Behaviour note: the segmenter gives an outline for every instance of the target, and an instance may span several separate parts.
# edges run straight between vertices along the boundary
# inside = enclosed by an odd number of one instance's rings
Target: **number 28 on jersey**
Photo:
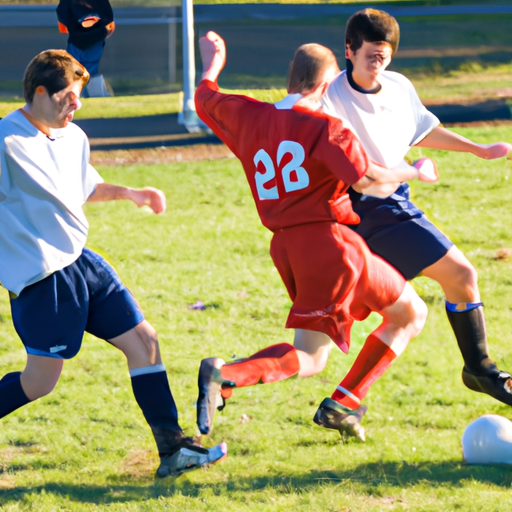
[[[309,184],[309,176],[306,170],[302,167],[305,157],[305,152],[303,146],[297,142],[285,140],[280,143],[278,148],[276,161],[278,169],[285,155],[291,155],[291,159],[281,170],[281,176],[285,192],[292,192],[306,188]],[[261,149],[254,155],[254,163],[257,170],[260,163],[263,165],[264,172],[255,171],[255,182],[259,200],[270,200],[279,199],[279,194],[277,184],[269,187],[270,181],[275,183],[276,173],[276,167],[272,158],[265,150]]]

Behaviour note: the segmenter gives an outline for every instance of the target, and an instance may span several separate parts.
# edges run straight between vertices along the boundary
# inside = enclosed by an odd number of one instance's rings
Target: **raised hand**
[[[226,48],[224,40],[219,35],[212,31],[208,31],[207,34],[199,39],[199,44],[203,68],[203,78],[212,81],[216,81],[225,64],[226,58]]]

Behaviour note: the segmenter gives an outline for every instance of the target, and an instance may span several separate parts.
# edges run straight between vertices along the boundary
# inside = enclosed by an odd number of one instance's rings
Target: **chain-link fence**
[[[367,4],[315,5],[270,4],[200,5],[194,6],[196,39],[210,29],[217,31],[227,41],[228,59],[222,78],[223,85],[234,88],[261,87],[283,87],[289,61],[298,45],[308,42],[317,42],[332,48],[340,60],[340,66],[344,66],[344,27],[349,15]],[[428,2],[413,2],[381,3],[373,5],[396,16],[401,26],[401,44],[391,68],[409,73],[439,73],[466,66],[512,62],[512,3],[493,0],[492,3]],[[118,93],[148,93],[181,90],[182,75],[181,8],[177,7],[115,8],[117,30],[107,43],[100,70]],[[56,26],[55,6],[0,6],[0,94],[20,94],[22,77],[25,66],[36,53],[48,48],[66,48],[66,36],[59,33]]]

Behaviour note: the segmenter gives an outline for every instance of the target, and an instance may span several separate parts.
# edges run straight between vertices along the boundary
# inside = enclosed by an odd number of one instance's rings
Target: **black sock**
[[[178,422],[178,412],[170,389],[166,372],[163,365],[155,365],[144,368],[135,369],[130,371],[133,391],[137,402],[143,413],[153,433],[156,442],[160,457],[164,457],[174,453],[179,442],[184,436]]]
[[[477,375],[485,374],[497,369],[495,364],[489,356],[484,316],[482,306],[473,309],[462,311],[452,311],[446,309],[447,315],[455,335],[464,360],[465,368],[470,372]]]
[[[21,375],[21,372],[13,372],[5,375],[0,381],[0,418],[2,418],[30,402],[22,388],[20,379]]]

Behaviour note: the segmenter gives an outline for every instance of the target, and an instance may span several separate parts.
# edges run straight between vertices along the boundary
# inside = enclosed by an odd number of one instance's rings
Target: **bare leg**
[[[368,337],[353,365],[331,397],[323,400],[314,417],[315,423],[326,428],[338,430],[341,434],[356,437],[363,441],[365,440],[365,431],[361,424],[361,420],[368,408],[360,403],[366,395],[370,387],[389,367],[396,357],[402,353],[411,339],[419,334],[425,323],[428,309],[407,282],[404,290],[398,300],[392,305],[380,312],[383,318],[381,325],[372,333]]]
[[[156,473],[158,477],[173,476],[178,476],[182,473],[205,465],[214,463],[223,458],[227,453],[227,447],[224,442],[208,450],[196,444],[192,438],[185,436],[178,422],[178,411],[171,392],[165,368],[162,364],[156,330],[145,320],[131,330],[109,341],[123,352],[127,359],[134,395],[153,433],[161,461],[160,465]]]
[[[383,318],[382,324],[372,333],[377,337],[385,344],[390,347],[398,357],[405,349],[409,341],[420,333],[424,326],[427,316],[427,308],[425,304],[416,293],[410,284],[406,283],[404,290],[399,298],[395,303],[379,313]]]
[[[406,283],[404,290],[398,300],[392,305],[380,312],[383,318],[381,325],[369,335],[351,369],[330,398],[351,409],[357,408],[373,383],[378,379],[391,364],[395,358],[402,354],[410,340],[419,334],[425,323],[427,314],[427,309],[425,304],[418,296],[410,284]]]
[[[134,328],[123,334],[108,341],[118,348],[123,352],[127,359],[128,366],[130,370],[138,368],[161,364],[162,360],[160,354],[157,334],[154,328],[145,320],[144,320]]]
[[[226,399],[231,396],[233,387],[243,387],[250,386],[260,383],[268,383],[281,381],[296,375],[300,377],[308,377],[323,370],[329,356],[331,340],[327,335],[315,331],[295,329],[294,346],[286,343],[276,344],[259,351],[248,358],[226,364],[222,359],[213,357],[205,359],[201,362],[198,379],[199,390],[197,416],[197,422],[200,432],[207,435],[212,432],[214,414],[217,408],[223,409]]]
[[[443,258],[431,266],[424,270],[423,274],[439,282],[445,293],[447,301],[446,307],[447,315],[457,340],[464,362],[462,377],[463,383],[471,390],[485,393],[506,404],[512,406],[512,379],[508,373],[499,370],[489,354],[483,309],[478,288],[476,271],[459,249],[453,246]]]
[[[23,390],[28,398],[32,401],[48,394],[53,390],[60,376],[63,366],[63,361],[62,359],[32,355],[28,354],[27,359],[27,363],[25,368],[21,375],[21,383]]]
[[[28,355],[26,367],[23,372],[12,372],[5,375],[0,380],[0,418],[4,417],[23,406],[49,393],[53,390],[62,370],[63,360],[54,358]]]
[[[297,350],[300,366],[298,377],[308,377],[316,374],[322,371],[326,366],[330,351],[331,345],[331,341],[330,337],[323,333],[315,331],[299,329],[295,329],[294,346]]]
[[[480,302],[480,296],[477,279],[478,279],[477,272],[461,251],[457,247],[453,246],[445,256],[432,265],[426,268],[421,274],[432,279],[439,283],[443,289],[447,300],[452,303],[471,302]]]

